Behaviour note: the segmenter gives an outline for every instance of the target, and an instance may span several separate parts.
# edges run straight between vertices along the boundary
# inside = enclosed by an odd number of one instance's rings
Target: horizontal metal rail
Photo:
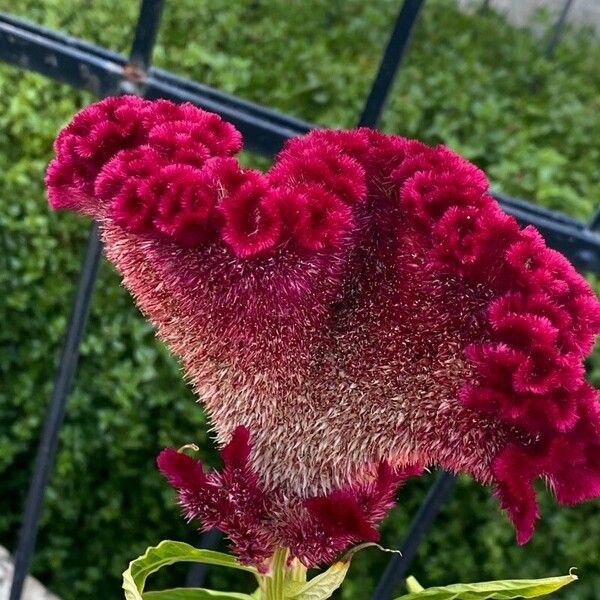
[[[580,270],[600,274],[600,256],[599,251],[600,237],[599,233],[585,223],[556,211],[552,211],[502,193],[491,193],[506,212],[512,215],[523,225],[534,225],[541,233],[549,246],[561,252]]]
[[[310,124],[247,101],[243,100],[201,84],[190,81],[160,69],[150,68],[146,74],[124,56],[98,47],[73,37],[57,33],[40,26],[0,13],[0,59],[54,79],[91,92],[98,96],[116,95],[123,92],[123,81],[131,86],[144,88],[144,96],[149,99],[166,98],[179,102],[188,101],[202,108],[219,114],[238,128],[246,139],[247,149],[265,156],[271,156],[280,149],[286,139],[305,133],[311,128]]]
[[[132,64],[122,55],[4,14],[0,14],[0,59],[94,93],[99,96],[122,93],[123,81],[130,82],[132,86],[143,86],[146,99],[165,98],[180,102],[185,101],[218,114],[235,125],[245,137],[246,149],[271,158],[289,138],[303,134],[317,126],[175,75],[161,69],[151,68],[146,75],[132,70]],[[562,252],[581,269],[600,274],[600,235],[588,228],[585,223],[537,206],[523,200],[497,193],[496,197],[504,209],[522,223],[535,225],[545,237],[549,245]]]

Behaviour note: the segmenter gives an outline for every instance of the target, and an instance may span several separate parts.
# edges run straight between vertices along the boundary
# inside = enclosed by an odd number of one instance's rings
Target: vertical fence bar
[[[59,435],[64,419],[66,404],[72,385],[78,361],[80,348],[91,303],[94,287],[97,279],[102,249],[98,227],[95,222],[90,229],[71,313],[55,378],[54,386],[43,427],[27,497],[15,555],[15,562],[9,600],[21,600],[24,584],[30,568],[37,537],[44,496],[57,453]],[[149,67],[165,0],[142,0],[130,56],[131,64],[144,72]],[[123,91],[136,91],[127,89]]]
[[[395,555],[388,564],[373,595],[373,600],[389,600],[396,586],[411,564],[419,544],[426,534],[454,486],[455,477],[448,472],[441,472],[427,494],[412,522],[401,548],[401,555]],[[360,125],[372,127],[376,126],[379,120],[392,85],[408,46],[409,41],[424,0],[405,0],[399,13],[391,36],[383,56],[378,73],[375,79],[359,121]]]
[[[600,206],[590,221],[589,226],[588,224],[588,229],[595,232],[599,232],[600,230]]]
[[[132,48],[130,55],[130,62],[144,72],[150,68],[152,54],[158,33],[164,5],[164,0],[143,0],[141,4],[139,16],[136,26]]]
[[[599,206],[589,222],[586,229],[591,232],[596,233],[600,233],[600,206]],[[583,248],[581,248],[576,251],[578,259],[584,264],[590,259],[590,251]]]
[[[573,0],[566,0],[559,16],[554,26],[545,49],[544,54],[545,58],[549,59],[553,57],[557,46],[564,31],[568,14],[573,4]]]
[[[416,554],[419,545],[426,535],[444,503],[454,487],[456,479],[453,474],[443,471],[438,475],[412,521],[407,534],[399,549],[402,554],[396,554],[390,560],[383,574],[371,600],[390,600],[397,586],[406,573]]]
[[[554,56],[556,49],[564,31],[568,14],[573,4],[573,0],[566,0],[549,36],[543,51],[543,55],[546,60],[551,60]],[[538,75],[533,77],[530,83],[530,90],[533,92],[538,92],[542,83],[542,78]]]
[[[90,306],[99,266],[101,251],[101,245],[97,225],[93,224],[90,230],[76,291],[71,314],[56,373],[53,391],[48,408],[35,460],[34,469],[29,488],[15,556],[15,564],[9,600],[20,600],[24,583],[29,570],[35,546],[45,491],[56,455],[60,430],[63,422],[67,398],[70,392],[78,360],[80,347]]]
[[[377,74],[365,104],[359,123],[364,126],[373,127],[377,125],[394,79],[407,48],[416,20],[425,0],[405,0],[396,20],[391,36],[385,51]]]
[[[209,565],[205,564],[196,563],[189,569],[186,581],[186,587],[203,587],[209,570]],[[223,534],[217,529],[213,529],[206,532],[201,536],[199,543],[199,548],[208,549],[215,549],[223,537]]]
[[[157,37],[161,18],[164,6],[164,0],[143,0],[141,5],[140,14],[136,27],[130,59],[130,64],[144,72],[149,69],[151,62],[151,56]],[[209,565],[197,564],[190,568],[186,580],[186,587],[202,587],[208,573]],[[211,530],[202,535],[199,542],[199,548],[212,549],[216,548],[222,538],[221,532],[217,530]],[[128,91],[128,87],[124,87],[124,91]]]

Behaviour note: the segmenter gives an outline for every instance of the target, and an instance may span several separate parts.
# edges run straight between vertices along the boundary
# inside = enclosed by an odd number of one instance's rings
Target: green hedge
[[[64,598],[119,598],[120,574],[128,560],[165,536],[193,542],[196,534],[180,519],[171,494],[154,469],[154,456],[164,445],[198,441],[208,462],[214,459],[203,416],[182,380],[178,367],[139,316],[111,268],[104,263],[85,339],[76,385],[70,399],[57,462],[46,501],[33,572]],[[540,58],[542,43],[527,31],[515,29],[494,13],[484,17],[458,12],[451,1],[431,0],[425,6],[414,40],[383,121],[384,129],[451,145],[488,170],[495,187],[586,219],[600,197],[598,170],[600,154],[600,43],[588,32],[568,32],[551,64]],[[41,184],[55,131],[92,97],[2,65],[0,77],[0,543],[14,548],[24,496],[72,295],[88,224],[70,215],[49,213]],[[284,0],[175,0],[168,2],[155,59],[158,64],[217,87],[328,126],[351,126],[358,117],[399,1],[307,0],[295,3]],[[568,599],[593,600],[600,586],[599,557],[600,522],[598,502],[575,508],[558,508],[542,493],[543,518],[534,541],[522,549],[515,545],[511,528],[488,491],[463,479],[421,550],[413,571],[424,584],[439,584],[460,580],[557,574],[576,564],[583,580],[568,592]],[[126,52],[137,10],[133,1],[0,0],[0,8]],[[342,598],[360,600],[367,597],[389,556],[368,550],[357,557]],[[395,511],[384,527],[384,542],[391,545],[402,535],[430,480],[409,482]],[[592,381],[600,384],[600,355],[596,352],[589,363]],[[214,571],[211,583],[231,586],[224,573]]]

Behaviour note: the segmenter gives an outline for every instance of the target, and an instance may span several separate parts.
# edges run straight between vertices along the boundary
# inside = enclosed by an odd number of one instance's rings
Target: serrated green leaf
[[[288,584],[285,589],[286,598],[293,600],[325,600],[331,597],[334,591],[340,587],[347,573],[350,562],[336,562],[326,571],[315,577],[306,583],[298,584]]]
[[[565,576],[528,580],[505,580],[466,584],[455,584],[443,587],[433,587],[410,593],[406,595],[396,598],[396,600],[511,600],[521,598],[534,598],[550,594],[578,579],[575,575],[570,574]]]
[[[196,562],[238,569],[253,573],[257,573],[255,569],[243,565],[230,555],[210,550],[198,549],[186,543],[166,540],[154,547],[149,547],[143,555],[130,562],[128,569],[123,574],[123,588],[126,600],[144,600],[142,594],[147,577],[151,574],[163,567],[178,562]]]
[[[241,593],[215,591],[202,588],[174,588],[169,590],[145,592],[142,594],[143,600],[252,600],[253,596]]]
[[[408,592],[413,593],[419,592],[424,590],[424,588],[417,580],[414,576],[409,576],[406,581],[406,584]]]

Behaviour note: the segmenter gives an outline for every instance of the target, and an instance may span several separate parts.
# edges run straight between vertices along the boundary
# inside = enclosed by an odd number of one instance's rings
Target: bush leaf
[[[256,574],[256,570],[251,567],[244,566],[233,557],[227,554],[205,549],[198,549],[186,543],[166,540],[154,547],[149,547],[143,555],[130,562],[128,569],[123,574],[123,588],[126,600],[144,600],[152,592],[142,595],[147,577],[151,574],[163,567],[178,562],[196,562],[238,569]],[[190,596],[190,598],[218,598],[224,600],[228,598],[236,598],[236,595],[207,596],[205,590],[199,590],[206,595]],[[161,596],[149,596],[157,599]],[[185,595],[180,598],[187,598]]]
[[[298,584],[287,584],[285,591],[285,596],[291,600],[325,600],[331,597],[334,591],[340,587],[346,575],[350,565],[350,561],[340,561],[335,563],[326,571],[316,576],[306,583]]]
[[[550,594],[578,579],[576,575],[570,574],[565,576],[540,579],[524,580],[505,580],[465,584],[455,584],[443,587],[434,587],[412,592],[395,599],[398,600],[510,600],[520,598],[534,598]]]
[[[210,590],[202,588],[174,588],[169,590],[145,592],[142,596],[144,600],[252,600],[253,597],[246,594],[233,592],[223,592]]]

